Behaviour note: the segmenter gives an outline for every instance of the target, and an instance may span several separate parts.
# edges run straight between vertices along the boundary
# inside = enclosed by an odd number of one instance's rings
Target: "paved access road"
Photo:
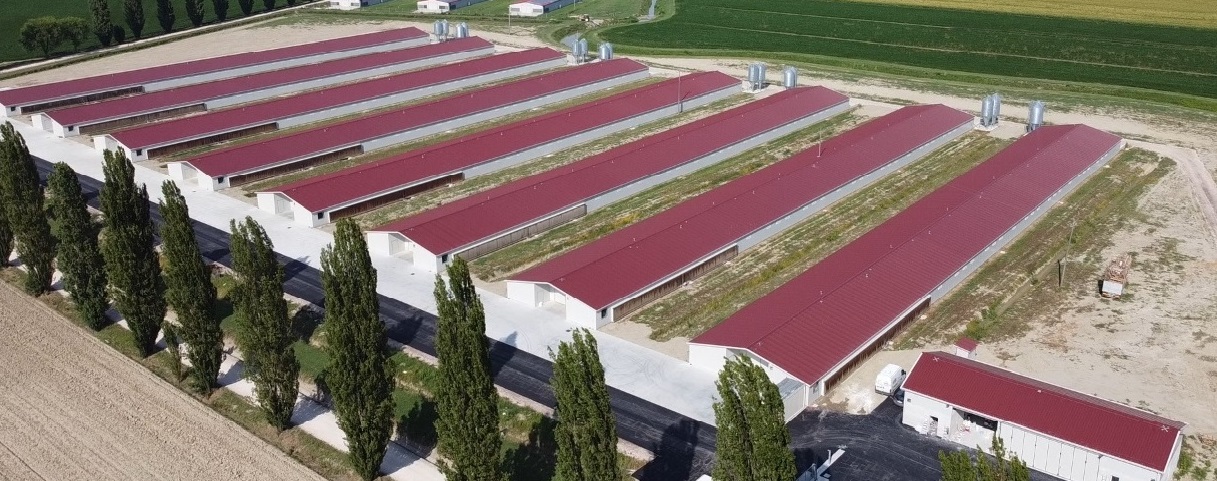
[[[829,469],[832,481],[937,481],[942,479],[938,457],[939,451],[956,451],[966,448],[954,443],[918,434],[912,428],[901,424],[902,409],[887,399],[869,415],[855,415],[824,411],[806,411],[787,424],[792,436],[792,443],[800,469],[822,462],[831,450],[843,448],[845,452]],[[1054,477],[1032,470],[1031,481],[1061,481]]]
[[[636,474],[641,481],[674,481],[694,479],[707,472],[713,457],[715,428],[611,387],[610,391],[619,437],[656,453],[656,459]],[[555,404],[549,381],[552,372],[551,363],[547,360],[491,339],[490,350],[496,384],[549,407]],[[380,295],[380,310],[389,338],[431,355],[435,354],[434,345],[436,320],[434,315],[394,299]],[[285,268],[286,280],[284,288],[288,294],[324,307],[324,295],[319,271],[294,259],[280,256]],[[195,222],[195,230],[202,256],[225,265],[230,265],[228,233],[203,223]],[[97,207],[102,181],[81,175],[82,187],[91,205]],[[36,157],[37,166],[43,178],[49,174],[52,164]],[[151,213],[154,222],[160,223],[159,206],[153,202]]]

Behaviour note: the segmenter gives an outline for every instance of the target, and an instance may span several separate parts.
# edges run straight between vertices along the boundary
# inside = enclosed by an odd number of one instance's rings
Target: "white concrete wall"
[[[449,8],[449,4],[446,2],[435,0],[425,0],[417,2],[417,8],[420,13],[440,13],[447,12]]]
[[[52,132],[52,129],[49,123],[49,119],[47,117],[45,113],[36,113],[31,116],[31,122],[33,126],[37,128],[48,132]]]
[[[260,192],[256,194],[257,204],[260,210],[275,214],[283,214],[285,213],[278,208],[277,201],[278,194],[273,192]]]
[[[228,186],[220,182],[217,178],[209,177],[203,174],[186,162],[171,162],[166,165],[170,177],[178,181],[195,180],[199,187],[208,190],[219,190]]]
[[[1107,455],[1010,423],[998,420],[997,436],[1002,440],[1007,452],[1026,462],[1029,468],[1069,481],[1109,481],[1116,477],[1123,481],[1165,481],[1171,478],[1160,472]],[[902,422],[918,430],[935,415],[939,420],[937,432],[929,434],[949,439],[953,434],[947,428],[957,416],[953,406],[938,400],[907,389]],[[992,454],[990,446],[981,444],[982,451]]]
[[[440,272],[443,268],[443,264],[440,256],[425,249],[411,243],[407,243],[406,246],[412,246],[411,252],[412,262],[414,266],[432,272]]]
[[[542,294],[536,283],[528,282],[521,282],[510,280],[506,281],[507,287],[507,297],[512,300],[526,304],[534,307],[538,307],[543,303]]]
[[[525,17],[536,17],[545,14],[543,6],[527,3],[520,3],[518,4],[513,4],[509,6],[509,15]]]
[[[690,342],[688,345],[688,362],[694,366],[715,373],[720,372],[727,360],[735,355],[726,347],[713,345],[699,344]]]
[[[107,135],[99,135],[92,138],[95,151],[102,152],[106,150],[116,150],[118,146],[116,141],[111,137]],[[127,156],[127,158],[135,160],[144,160],[142,159],[135,159],[131,156]]]
[[[594,210],[617,201],[630,197],[646,189],[683,175],[709,166],[781,137],[810,126],[822,120],[847,110],[849,106],[847,101],[822,112],[799,119],[769,131],[749,138],[677,167],[653,175],[589,199],[586,204],[589,213]]]
[[[391,232],[385,232],[371,231],[366,233],[369,249],[373,254],[387,256],[396,256],[404,251],[406,242],[399,234]]]

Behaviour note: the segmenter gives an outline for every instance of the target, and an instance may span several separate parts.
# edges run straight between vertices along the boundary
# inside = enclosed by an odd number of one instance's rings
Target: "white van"
[[[906,375],[906,371],[898,365],[892,364],[887,364],[880,372],[876,378],[875,385],[876,392],[885,395],[892,395],[902,384]]]

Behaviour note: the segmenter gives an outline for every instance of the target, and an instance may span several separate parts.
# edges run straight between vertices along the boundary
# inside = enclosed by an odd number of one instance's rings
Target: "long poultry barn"
[[[196,179],[201,187],[212,189],[225,188],[332,161],[480,122],[486,121],[575,98],[587,93],[644,79],[649,75],[647,66],[631,60],[621,59],[582,65],[435,100],[339,123],[333,123],[254,143],[221,149],[182,161],[169,163],[169,174],[178,180]]]
[[[507,285],[508,297],[535,306],[554,301],[564,305],[567,320],[588,328],[597,328],[614,321],[735,257],[738,253],[821,211],[825,207],[927,154],[971,130],[973,118],[969,114],[940,105],[909,106],[873,120],[786,159],[729,182],[646,219],[509,278]]]
[[[298,223],[313,226],[378,206],[446,183],[492,172],[675,114],[683,108],[692,108],[723,99],[740,90],[738,80],[719,71],[694,74],[632,89],[601,99],[461,137],[366,164],[268,189],[257,194],[260,208],[268,212],[289,215]]]
[[[1124,143],[1120,137],[1082,125],[1043,126],[1018,140],[993,157],[947,183],[767,295],[755,301],[689,343],[689,362],[716,372],[730,356],[748,355],[764,366],[784,397],[788,420],[826,392],[932,302],[942,298],[1120,151]]]
[[[0,91],[0,109],[6,117],[33,113],[49,109],[121,96],[170,88],[201,82],[234,77],[310,63],[369,53],[429,44],[429,34],[416,28],[409,27],[338,38],[282,48],[207,58],[185,62],[23,87]]]
[[[991,445],[994,438],[1001,439],[1008,456],[1016,456],[1031,468],[1067,481],[1150,480],[1173,481],[1183,442],[1183,423],[1148,412],[1017,374],[998,367],[942,352],[928,352],[920,355],[903,385],[905,392],[902,421],[922,433],[935,435],[992,454]]]
[[[402,103],[433,95],[537,72],[565,64],[565,55],[549,48],[539,48],[474,59],[427,69],[361,81],[183,118],[162,121],[93,137],[97,150],[123,150],[129,159],[142,160],[162,157],[191,148],[325,120]],[[470,37],[436,45],[443,46],[467,42],[484,43],[481,39]]]
[[[231,78],[204,82],[82,105],[44,111],[33,116],[34,125],[61,137],[83,134],[90,135],[133,125],[267,99],[294,92],[326,87],[371,77],[398,73],[456,60],[493,53],[493,45],[479,38],[463,41],[378,52],[273,70]]]
[[[790,89],[608,150],[565,166],[523,178],[368,231],[369,249],[378,254],[407,256],[418,267],[436,272],[455,255],[471,259],[495,250],[677,177],[713,164],[842,112],[848,108],[848,97],[821,87]]]

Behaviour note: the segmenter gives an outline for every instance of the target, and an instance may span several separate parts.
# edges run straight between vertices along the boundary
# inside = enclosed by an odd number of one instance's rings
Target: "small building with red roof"
[[[994,366],[943,352],[928,352],[921,355],[904,382],[903,422],[917,430],[989,452],[994,437],[1001,439],[1008,454],[1023,460],[1030,468],[1069,481],[1165,481],[1173,479],[1183,441],[1182,430],[1185,424],[1141,410],[1037,380]]]

